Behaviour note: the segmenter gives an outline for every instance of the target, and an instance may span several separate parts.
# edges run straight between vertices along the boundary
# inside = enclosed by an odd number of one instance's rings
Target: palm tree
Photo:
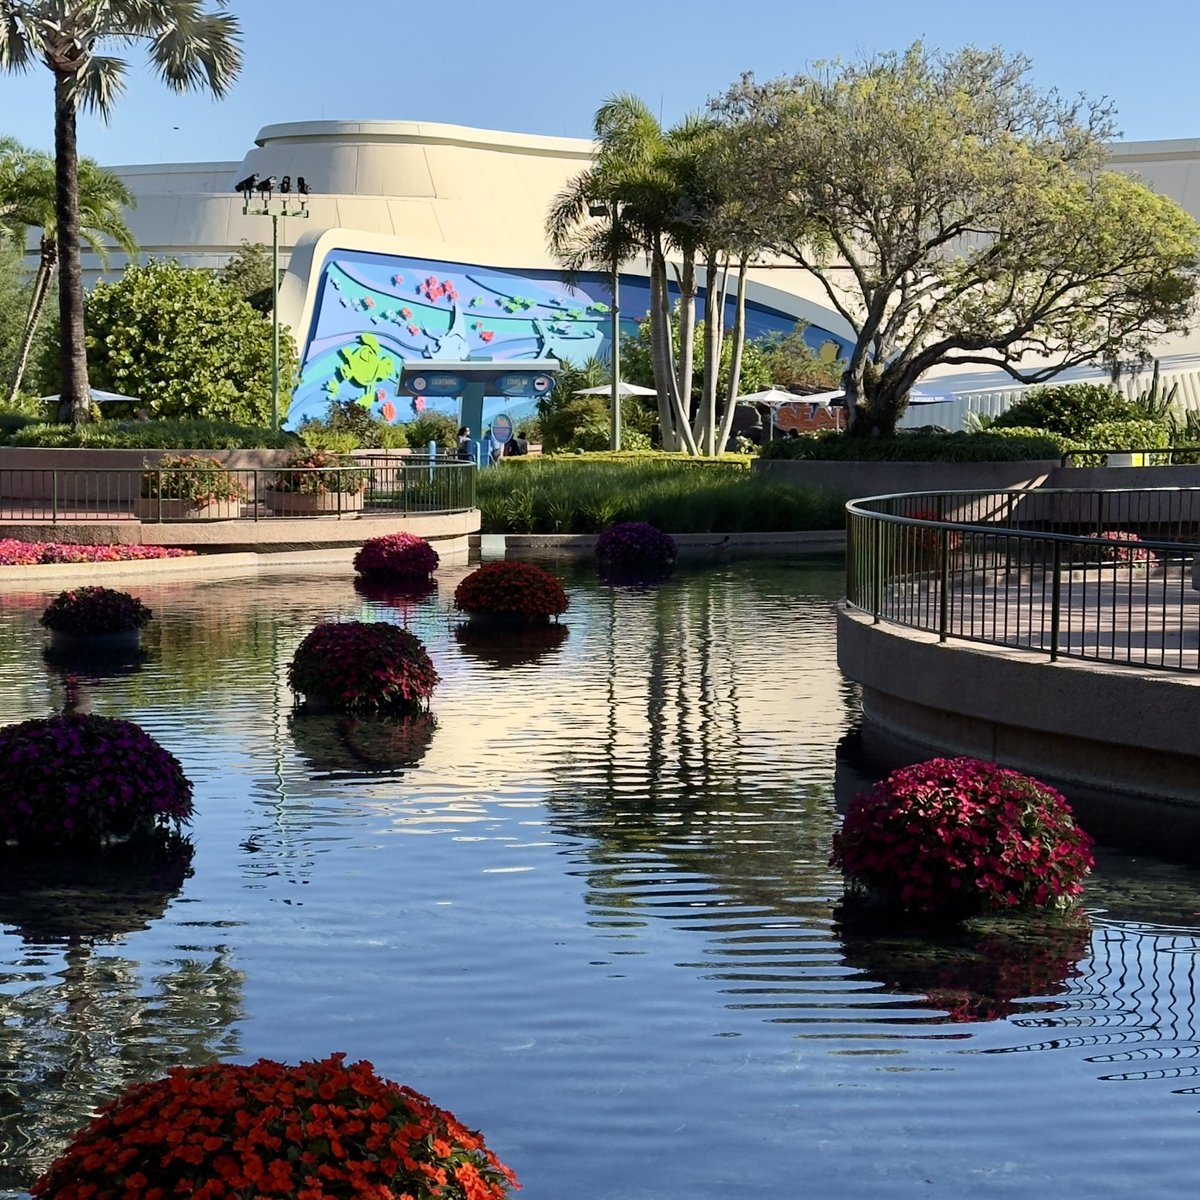
[[[55,94],[56,231],[59,251],[61,338],[61,414],[76,424],[88,421],[90,404],[84,328],[80,236],[79,170],[76,129],[77,112],[81,104],[107,118],[123,87],[126,61],[99,52],[108,44],[145,43],[149,60],[165,84],[177,92],[205,86],[216,98],[223,96],[241,69],[240,24],[227,9],[229,0],[213,0],[215,11],[203,0],[0,0],[0,69],[24,73],[38,60],[53,73]]]
[[[0,227],[23,249],[29,227],[40,229],[39,260],[32,291],[30,307],[9,384],[9,401],[13,401],[19,392],[45,299],[59,263],[57,228],[55,163],[49,154],[18,149],[6,155],[0,145]],[[131,257],[137,253],[137,246],[122,214],[122,209],[134,206],[134,199],[122,180],[87,157],[78,162],[80,237],[106,266],[108,261],[105,240],[115,243]]]

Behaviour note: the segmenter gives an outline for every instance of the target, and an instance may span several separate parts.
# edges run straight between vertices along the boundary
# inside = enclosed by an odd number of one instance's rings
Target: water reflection
[[[428,750],[437,727],[436,717],[428,713],[396,718],[359,717],[333,714],[315,714],[299,711],[289,716],[288,723],[294,746],[315,771],[332,775],[348,773],[354,776],[390,774],[419,763]]]
[[[536,662],[561,648],[569,635],[569,628],[564,624],[556,623],[499,629],[468,622],[455,625],[455,640],[465,655],[498,667],[506,667]]]

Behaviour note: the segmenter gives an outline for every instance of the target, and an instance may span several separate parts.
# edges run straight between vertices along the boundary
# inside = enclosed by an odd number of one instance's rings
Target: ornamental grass
[[[426,579],[436,571],[440,560],[439,556],[426,539],[409,533],[401,532],[368,539],[355,555],[353,564],[356,571],[366,578],[379,580],[392,579]]]
[[[192,787],[178,760],[135,723],[119,719],[68,711],[60,715],[26,721],[0,728],[0,844],[13,843],[26,847],[98,844],[154,829],[175,829],[189,820],[193,810]]]
[[[97,586],[85,586],[61,592],[44,611],[39,623],[54,632],[82,636],[121,633],[143,628],[152,617],[152,611],[137,598],[126,592]]]
[[[561,582],[557,577],[532,563],[516,561],[486,563],[462,580],[456,589],[454,597],[455,608],[471,617],[480,616],[532,622],[544,622],[565,612],[569,606],[569,600]]]
[[[293,691],[304,696],[311,706],[327,705],[341,712],[410,715],[424,710],[440,678],[421,640],[404,628],[387,622],[322,623],[314,627],[298,646],[288,669],[288,682]]]
[[[1056,790],[1032,778],[981,760],[966,757],[931,760],[899,769],[853,800],[840,832],[835,835],[831,864],[844,870],[850,893],[861,892],[904,910],[957,918],[992,909],[1068,907],[1082,892],[1083,881],[1093,865],[1090,838],[1075,823],[1067,802]]]
[[[161,1200],[184,1196],[197,1200],[229,1200],[274,1196],[304,1200],[504,1200],[518,1184],[512,1172],[487,1147],[482,1137],[418,1092],[380,1077],[368,1061],[345,1066],[343,1053],[291,1066],[264,1058],[251,1065],[221,1064],[172,1069],[165,1078],[132,1086],[83,1129],[31,1189],[36,1200]]]

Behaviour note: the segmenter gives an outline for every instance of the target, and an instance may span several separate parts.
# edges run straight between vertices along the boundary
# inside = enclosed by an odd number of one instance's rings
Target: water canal
[[[100,1100],[177,1062],[317,1057],[341,1049],[454,1109],[519,1173],[527,1200],[722,1200],[732,1197],[1174,1197],[1196,1191],[1200,1102],[1200,872],[1106,853],[1086,895],[1086,926],[980,928],[961,938],[915,939],[843,920],[827,854],[839,807],[863,780],[837,745],[854,728],[855,694],[836,671],[832,603],[843,587],[837,565],[744,562],[689,569],[656,591],[613,591],[580,567],[563,566],[572,596],[568,639],[540,652],[459,642],[448,608],[457,570],[426,601],[400,605],[359,594],[344,572],[135,588],[157,614],[136,672],[80,676],[86,706],[139,721],[181,758],[197,789],[191,870],[154,869],[57,890],[15,877],[0,881],[0,1191],[19,1192]],[[432,725],[405,738],[339,718],[295,716],[282,678],[293,647],[317,619],[404,619],[426,640],[442,675]],[[0,709],[6,722],[46,713],[62,702],[62,678],[41,658],[38,618],[49,592],[0,593]]]

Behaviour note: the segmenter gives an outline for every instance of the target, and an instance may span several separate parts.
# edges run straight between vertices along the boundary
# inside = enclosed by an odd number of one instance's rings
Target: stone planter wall
[[[188,500],[168,498],[151,498],[139,497],[134,502],[134,513],[141,521],[220,520],[238,519],[241,515],[242,505],[240,501],[214,501],[207,504],[197,505]]]
[[[334,515],[360,512],[364,504],[364,492],[314,494],[265,490],[262,497],[264,505],[274,513],[282,515]]]

